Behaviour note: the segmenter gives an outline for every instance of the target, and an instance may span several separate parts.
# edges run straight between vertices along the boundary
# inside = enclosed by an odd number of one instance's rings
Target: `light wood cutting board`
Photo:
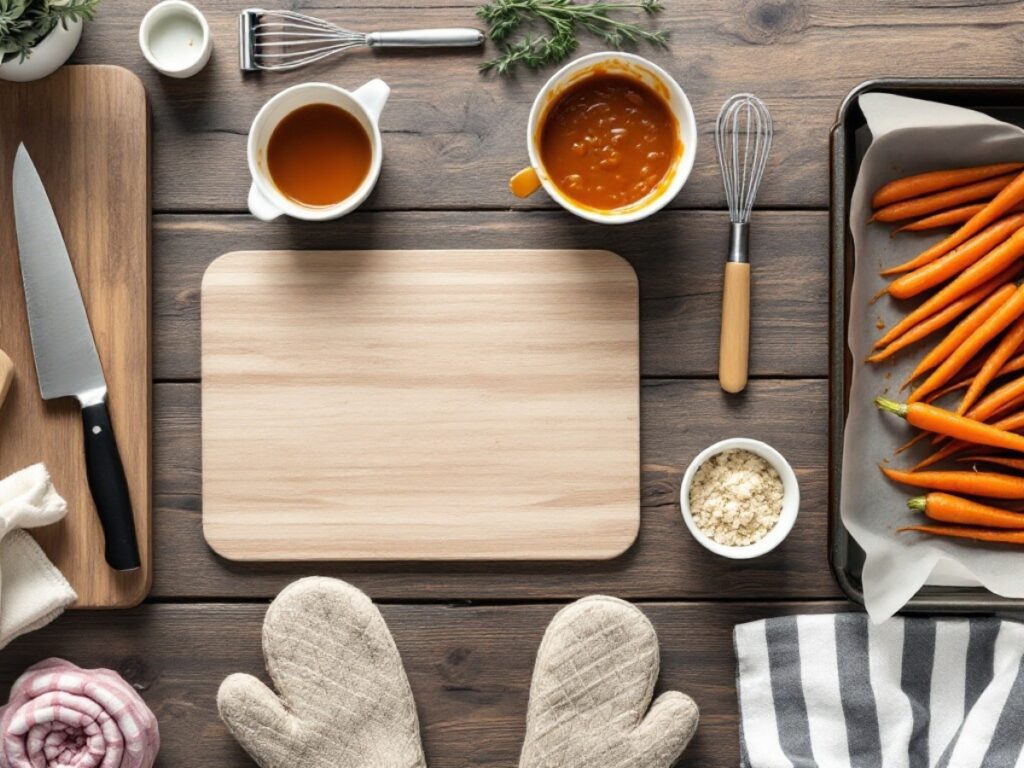
[[[202,292],[203,517],[206,540],[220,555],[237,560],[523,560],[612,558],[632,544],[639,526],[639,427],[638,294],[636,274],[621,257],[605,251],[456,251],[238,252],[219,257],[205,273]]]
[[[36,83],[0,83],[0,347],[13,359],[15,379],[0,419],[0,477],[40,460],[47,465],[57,490],[69,502],[66,520],[32,532],[52,559],[79,594],[78,608],[125,607],[139,603],[148,593],[151,581],[150,464],[149,122],[146,96],[141,81],[126,69],[108,66],[70,66]],[[11,178],[16,146],[23,140],[46,186],[74,266],[109,388],[109,406],[131,494],[143,567],[131,573],[116,573],[104,562],[102,533],[86,480],[80,410],[73,398],[47,402],[40,399],[29,336],[13,218]]]

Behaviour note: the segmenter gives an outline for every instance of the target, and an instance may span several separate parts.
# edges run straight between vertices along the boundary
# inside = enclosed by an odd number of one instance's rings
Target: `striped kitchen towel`
[[[895,618],[876,627],[861,613],[772,618],[735,627],[741,726],[741,765],[751,768],[1024,768],[1024,624],[990,619]]]

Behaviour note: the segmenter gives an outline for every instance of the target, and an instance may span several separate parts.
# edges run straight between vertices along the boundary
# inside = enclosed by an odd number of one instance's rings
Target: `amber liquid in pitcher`
[[[274,129],[267,147],[268,172],[275,186],[288,199],[305,206],[322,207],[337,204],[354,194],[370,172],[372,156],[371,141],[366,130],[357,118],[345,110],[332,104],[318,103],[301,107],[286,115]]]

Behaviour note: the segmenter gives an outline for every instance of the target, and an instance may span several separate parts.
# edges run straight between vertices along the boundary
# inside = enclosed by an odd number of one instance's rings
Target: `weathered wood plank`
[[[161,77],[147,66],[136,44],[138,24],[150,1],[128,0],[106,7],[88,29],[74,60],[83,63],[115,63],[142,75],[152,100],[154,135],[154,204],[157,210],[243,211],[248,181],[244,137],[259,106],[282,87],[308,80],[328,80],[350,88],[379,75],[393,86],[393,96],[382,121],[386,158],[379,188],[367,204],[371,208],[551,207],[543,195],[525,204],[513,201],[505,181],[526,162],[525,127],[531,100],[551,70],[504,80],[478,75],[476,65],[494,51],[476,52],[358,54],[292,73],[242,78],[237,61],[236,2],[209,0],[202,6],[211,23],[216,48],[209,66],[202,74],[184,82]],[[827,206],[827,136],[841,98],[857,83],[886,73],[907,76],[1022,76],[1024,70],[1018,56],[1021,22],[1018,3],[974,2],[966,13],[962,3],[879,3],[869,0],[702,0],[669,3],[659,22],[673,33],[670,51],[640,50],[674,74],[693,102],[701,132],[697,166],[675,207],[722,207],[723,195],[710,134],[723,99],[738,90],[752,90],[766,100],[774,114],[777,137],[759,200],[763,206]],[[402,1],[287,3],[358,29],[474,25],[473,2],[408,4]],[[579,54],[600,48],[587,40]]]
[[[737,599],[839,597],[827,563],[826,383],[819,380],[754,380],[743,397],[725,398],[714,381],[647,380],[641,390],[642,523],[637,543],[624,555],[611,561],[584,563],[510,564],[495,563],[401,564],[234,563],[217,557],[203,540],[201,521],[200,392],[196,384],[161,384],[155,388],[155,579],[153,595],[159,598],[269,597],[297,576],[319,574],[346,578],[381,600],[422,600],[568,598],[587,592],[608,592],[631,598],[714,598]],[[765,440],[780,450],[795,468],[801,485],[802,515],[788,540],[775,552],[740,566],[705,551],[687,532],[678,510],[678,489],[683,471],[695,455],[713,441],[739,434]]]
[[[616,227],[597,227],[560,212],[370,212],[355,214],[341,222],[312,225],[281,221],[267,226],[246,216],[159,216],[155,218],[153,251],[155,376],[158,380],[199,378],[200,306],[201,277],[211,260],[231,250],[304,248],[311,249],[522,248],[586,248],[614,250],[632,263],[639,276],[641,296],[641,371],[643,376],[713,376],[717,374],[721,292],[728,227],[726,214],[716,212],[665,212],[648,222]],[[753,275],[751,367],[752,376],[824,376],[827,370],[828,279],[827,216],[818,212],[766,212],[754,216],[751,247]]]
[[[227,768],[252,765],[218,719],[215,701],[218,685],[230,673],[242,671],[264,676],[259,633],[265,605],[200,605],[149,605],[123,613],[70,613],[51,626],[13,643],[0,658],[0,678],[4,693],[24,667],[49,656],[61,656],[87,667],[101,666],[116,669],[140,690],[160,722],[162,746],[158,767]],[[476,607],[387,605],[381,608],[400,650],[417,703],[426,755],[431,768],[504,768],[516,764],[523,737],[530,679],[539,642],[558,605]],[[679,766],[724,766],[738,764],[738,721],[731,633],[735,624],[781,614],[849,610],[848,604],[825,603],[751,604],[641,604],[658,631],[663,660],[659,688],[687,691],[701,707],[701,726]]]

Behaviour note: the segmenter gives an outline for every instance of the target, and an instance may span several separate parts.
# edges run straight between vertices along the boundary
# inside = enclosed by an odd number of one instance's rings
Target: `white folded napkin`
[[[66,502],[54,489],[49,474],[41,463],[26,468],[0,481],[0,648],[4,647],[16,637],[44,626],[61,614],[66,607],[77,599],[77,595],[62,574],[50,561],[31,535],[22,529],[49,525],[62,519],[66,512]]]

